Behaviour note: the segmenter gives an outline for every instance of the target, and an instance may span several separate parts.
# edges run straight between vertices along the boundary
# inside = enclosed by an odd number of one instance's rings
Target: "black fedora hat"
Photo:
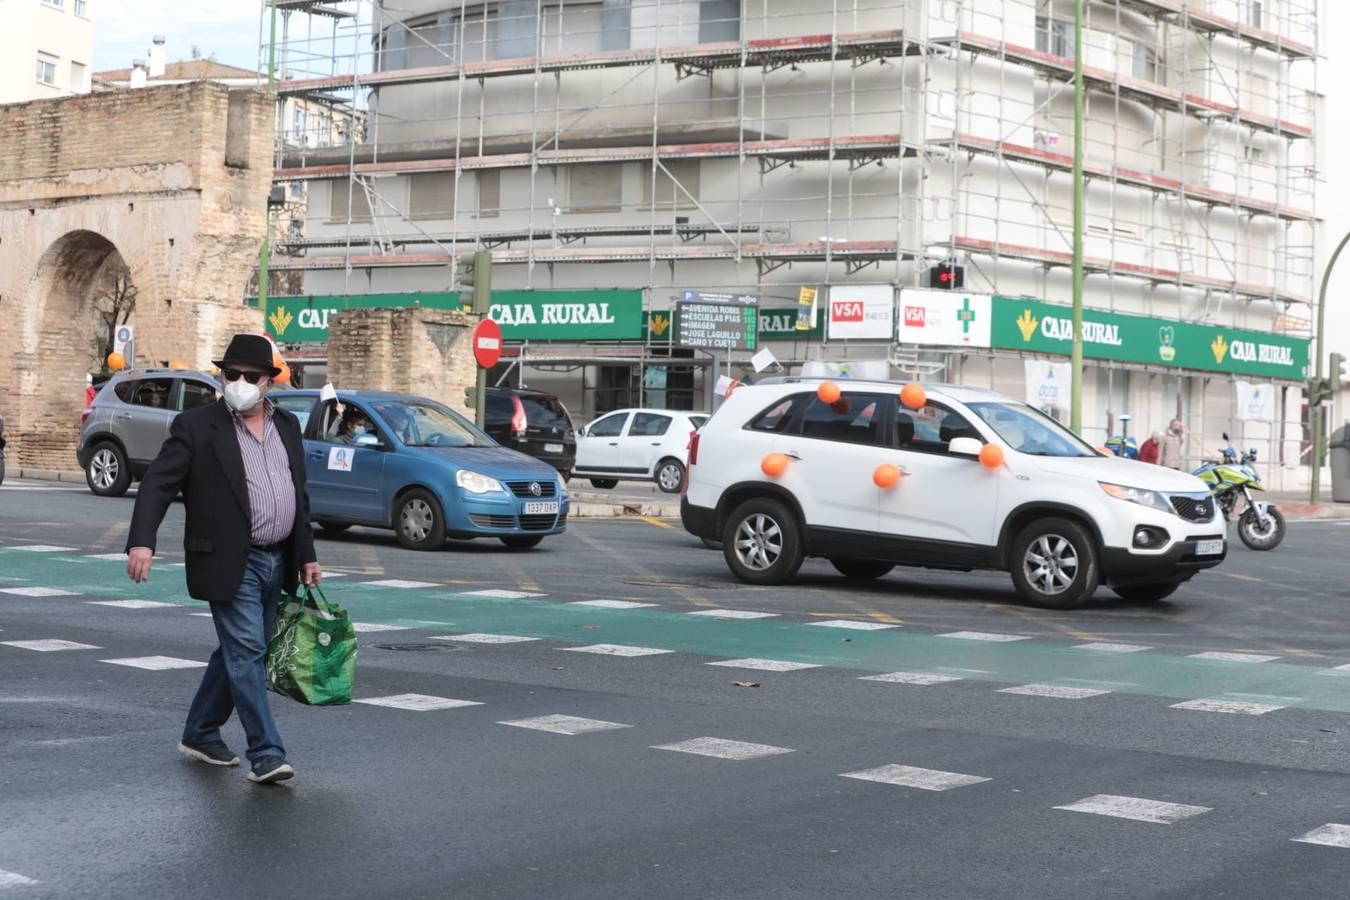
[[[273,351],[271,343],[264,336],[253,334],[236,334],[232,338],[222,358],[213,361],[214,365],[223,369],[242,364],[248,364],[265,369],[273,378],[282,372],[273,363]]]

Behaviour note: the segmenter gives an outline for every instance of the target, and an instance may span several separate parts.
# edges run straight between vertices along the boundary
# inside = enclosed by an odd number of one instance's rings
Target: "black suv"
[[[485,430],[502,445],[549,463],[559,471],[565,481],[570,477],[575,464],[576,452],[575,431],[567,409],[555,395],[535,391],[504,388],[488,388],[486,395],[486,417]]]

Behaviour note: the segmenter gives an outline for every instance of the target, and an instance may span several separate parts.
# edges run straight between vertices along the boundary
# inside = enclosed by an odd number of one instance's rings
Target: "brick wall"
[[[471,332],[480,317],[466,312],[417,308],[349,310],[329,317],[328,366],[329,380],[339,389],[374,389],[414,394],[435,399],[472,418],[473,412],[464,408],[464,389],[476,383],[476,366],[471,349]]]

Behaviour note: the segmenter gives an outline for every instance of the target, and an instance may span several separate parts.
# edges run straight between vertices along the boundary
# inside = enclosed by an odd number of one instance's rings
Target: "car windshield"
[[[1055,420],[1027,405],[1007,402],[975,402],[965,404],[976,416],[988,425],[1014,450],[1028,455],[1062,457],[1090,457],[1098,455],[1094,449]]]
[[[465,419],[444,406],[428,402],[406,401],[376,402],[373,407],[405,445],[420,447],[474,447],[483,448],[496,446],[495,442]]]

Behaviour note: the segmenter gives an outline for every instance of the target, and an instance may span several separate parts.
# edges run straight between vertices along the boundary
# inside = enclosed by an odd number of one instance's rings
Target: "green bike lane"
[[[970,640],[908,630],[860,631],[832,628],[788,618],[730,619],[653,608],[611,609],[543,599],[510,599],[451,592],[438,585],[404,588],[361,582],[372,576],[350,576],[325,583],[327,597],[345,607],[357,622],[431,630],[444,634],[482,632],[582,644],[603,643],[646,647],[716,659],[758,658],[864,671],[930,673],[968,680],[1009,684],[1043,684],[1182,700],[1218,700],[1350,713],[1350,670],[1283,663],[1202,659],[1156,651],[1110,652],[1027,639],[1005,642]],[[158,564],[147,584],[128,582],[121,558],[100,559],[60,552],[44,553],[0,548],[0,589],[42,587],[72,592],[75,596],[36,598],[44,602],[101,599],[143,599],[175,604],[200,612],[203,605],[187,597],[181,568]],[[0,594],[0,614],[11,595]]]

